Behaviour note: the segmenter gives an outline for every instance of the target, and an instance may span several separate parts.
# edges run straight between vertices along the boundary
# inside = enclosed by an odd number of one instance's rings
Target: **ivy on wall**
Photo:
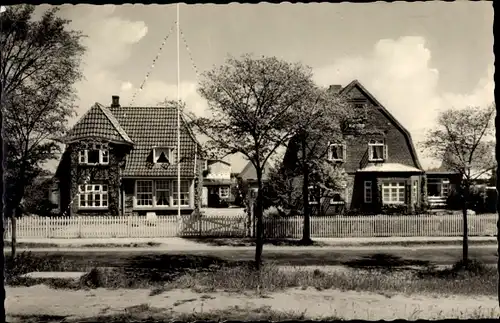
[[[86,214],[93,213],[92,210],[86,211],[78,210],[77,193],[78,195],[78,185],[86,183],[106,183],[108,186],[108,210],[97,213],[103,215],[120,215],[119,205],[121,181],[124,165],[125,167],[125,157],[127,150],[124,146],[111,144],[104,140],[95,138],[90,138],[69,145],[67,149],[70,151],[70,195],[75,201],[71,206],[71,216],[81,212]],[[83,150],[86,146],[94,144],[107,144],[109,149],[109,161],[108,165],[79,165],[79,151]]]

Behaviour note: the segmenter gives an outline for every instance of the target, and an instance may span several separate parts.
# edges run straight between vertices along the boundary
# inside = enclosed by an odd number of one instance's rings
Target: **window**
[[[209,161],[205,160],[204,159],[203,168],[204,171],[208,170],[208,162]]]
[[[413,183],[413,197],[414,201],[417,201],[418,195],[418,183],[419,182],[415,181]]]
[[[158,206],[169,206],[170,204],[170,186],[171,182],[166,180],[159,180],[155,182],[155,187],[156,195],[155,193],[156,203],[154,203]]]
[[[383,141],[370,140],[368,145],[369,161],[382,161],[387,158],[387,147],[388,146],[384,145]]]
[[[309,204],[318,204],[318,195],[319,195],[317,190],[312,186],[309,187],[309,192],[308,196]]]
[[[177,201],[177,182],[169,180],[138,180],[136,182],[135,207],[160,208],[171,207],[178,204]],[[189,189],[189,181],[181,181],[181,206],[189,206],[189,200],[190,196]]]
[[[388,183],[383,183],[382,188],[383,203],[386,204],[401,204],[405,203],[405,183],[403,182],[386,182]]]
[[[365,181],[364,184],[364,202],[367,203],[372,203],[372,182],[370,181]]]
[[[152,206],[153,204],[153,181],[149,180],[145,181],[146,180],[139,180],[141,181],[136,181],[136,205],[139,206]]]
[[[430,178],[429,177],[427,187],[428,185],[428,196],[447,197],[448,197],[450,189],[450,184],[448,179],[444,178]]]
[[[173,149],[168,147],[162,147],[160,148],[154,148],[153,151],[153,159],[154,163],[162,163],[169,164],[175,162],[174,158]]]
[[[334,143],[336,144],[331,144],[329,145],[328,156],[328,160],[333,161],[341,161],[345,160],[345,153],[346,153],[344,144],[340,144]]]
[[[181,180],[180,191],[180,205],[183,206],[188,206],[189,204],[189,181],[183,180]],[[179,203],[178,190],[178,186],[177,181],[173,181],[172,192],[173,190],[173,205],[177,206]]]
[[[91,145],[84,145],[82,150],[79,151],[79,164],[95,165],[100,164],[104,165],[109,163],[109,152],[107,144],[93,144]]]
[[[219,188],[219,194],[220,198],[228,198],[229,196],[230,190],[228,186],[224,186]]]
[[[86,185],[79,185],[78,190],[79,208],[108,208],[108,186],[104,184],[88,184]]]

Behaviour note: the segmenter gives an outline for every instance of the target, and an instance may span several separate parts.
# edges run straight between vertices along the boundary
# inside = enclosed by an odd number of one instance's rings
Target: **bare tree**
[[[493,131],[493,119],[496,107],[493,103],[486,108],[476,107],[468,107],[464,109],[450,109],[441,113],[438,118],[438,123],[436,129],[430,131],[422,145],[428,152],[430,156],[443,161],[443,165],[449,169],[458,172],[461,176],[460,191],[462,200],[463,222],[463,261],[465,266],[468,262],[468,234],[467,213],[470,188],[480,176],[493,170],[495,166]]]
[[[228,58],[225,64],[204,74],[200,86],[199,92],[207,100],[211,114],[211,118],[194,118],[193,124],[196,130],[208,137],[206,146],[209,151],[217,151],[219,156],[230,154],[240,153],[253,164],[256,170],[258,190],[255,212],[256,224],[256,247],[255,260],[257,269],[260,268],[261,258],[263,247],[263,180],[263,172],[267,162],[280,146],[284,146],[296,132],[293,111],[305,105],[315,92],[311,69],[300,64],[292,64],[273,57],[254,58],[250,55],[243,55],[240,59]]]
[[[56,157],[61,148],[53,139],[64,134],[68,120],[74,113],[73,101],[76,97],[73,84],[81,78],[80,62],[85,49],[80,43],[82,36],[80,32],[68,30],[69,21],[56,16],[57,8],[47,10],[39,21],[32,21],[35,6],[29,5],[9,6],[0,17],[0,46],[1,50],[0,65],[0,92],[4,133],[4,141],[3,149],[7,151],[6,158],[7,163],[5,179],[6,185],[5,216],[11,218],[13,230],[12,235],[13,257],[15,252],[15,220],[19,213],[19,205],[23,197],[26,185],[41,173],[43,163]]]

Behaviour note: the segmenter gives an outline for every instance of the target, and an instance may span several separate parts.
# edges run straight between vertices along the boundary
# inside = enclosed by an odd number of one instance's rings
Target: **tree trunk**
[[[11,228],[12,232],[11,241],[11,257],[14,259],[16,255],[17,234],[16,229],[17,228],[16,221],[17,212],[15,210],[11,218]]]
[[[469,259],[468,256],[468,230],[467,211],[467,207],[468,191],[469,189],[467,184],[463,189],[463,195],[462,193],[463,201],[462,207],[463,219],[463,265],[467,265]]]
[[[263,198],[262,191],[262,171],[260,167],[256,167],[257,169],[257,176],[258,188],[256,206],[254,212],[256,220],[256,245],[255,262],[255,266],[256,270],[260,270],[262,262],[263,242],[263,206],[262,202]]]
[[[309,173],[308,164],[306,158],[306,148],[305,139],[303,139],[301,145],[302,149],[303,179],[303,184],[302,188],[303,196],[303,231],[302,244],[311,244],[312,242],[310,235],[310,218],[309,195]]]

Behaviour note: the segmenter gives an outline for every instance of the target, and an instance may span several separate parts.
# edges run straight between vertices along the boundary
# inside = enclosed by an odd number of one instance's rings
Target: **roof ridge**
[[[132,139],[130,137],[126,132],[121,126],[116,118],[110,110],[106,107],[101,104],[97,103],[96,103],[101,110],[110,122],[115,129],[125,141],[129,143],[133,143]]]

